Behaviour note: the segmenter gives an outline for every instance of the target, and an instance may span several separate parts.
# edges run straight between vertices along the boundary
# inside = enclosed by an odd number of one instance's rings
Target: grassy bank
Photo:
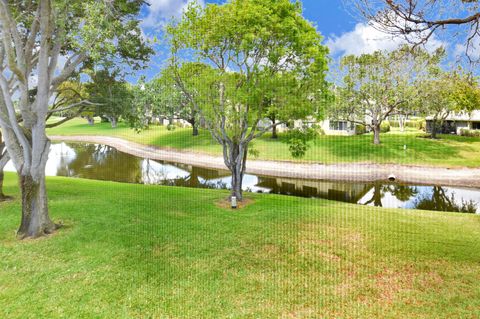
[[[327,163],[365,162],[424,165],[451,167],[480,167],[480,138],[474,138],[454,136],[443,136],[438,140],[425,139],[420,131],[411,131],[406,133],[393,132],[381,135],[382,145],[378,146],[372,145],[372,136],[368,134],[360,136],[322,136],[311,143],[311,147],[302,161],[309,161]],[[48,134],[55,135],[103,135],[123,138],[134,142],[168,148],[180,149],[221,155],[221,148],[211,137],[207,131],[201,131],[199,136],[191,137],[191,129],[178,128],[173,131],[169,131],[163,126],[153,126],[147,130],[137,134],[126,125],[121,123],[118,128],[112,129],[108,123],[98,123],[93,126],[87,125],[86,120],[76,119],[57,128],[48,130]],[[276,140],[270,138],[269,134],[254,141],[253,148],[259,151],[259,159],[278,160],[293,160],[282,135]],[[406,151],[404,145],[408,146]]]
[[[54,219],[67,225],[53,236],[35,241],[16,241],[14,232],[19,222],[19,202],[0,203],[0,318],[330,318],[474,318],[479,315],[480,303],[480,217],[461,214],[379,209],[327,201],[268,195],[251,195],[256,202],[236,213],[217,207],[214,203],[228,195],[222,191],[122,184],[51,177],[48,181],[51,212]],[[14,174],[7,174],[6,192],[18,196]]]

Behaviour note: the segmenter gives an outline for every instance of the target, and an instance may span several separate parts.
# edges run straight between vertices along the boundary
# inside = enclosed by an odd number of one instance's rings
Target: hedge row
[[[472,137],[480,137],[480,130],[474,130],[466,129],[462,128],[461,130],[460,128],[460,134],[461,136]]]

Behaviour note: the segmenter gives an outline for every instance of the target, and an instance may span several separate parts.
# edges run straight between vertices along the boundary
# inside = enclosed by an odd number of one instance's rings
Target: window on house
[[[336,130],[338,131],[347,130],[347,122],[345,121],[330,121],[330,130]]]
[[[472,129],[476,130],[480,130],[480,122],[473,122],[472,125]]]

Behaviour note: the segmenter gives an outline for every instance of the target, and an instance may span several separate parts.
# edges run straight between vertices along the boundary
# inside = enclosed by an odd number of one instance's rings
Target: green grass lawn
[[[375,318],[478,318],[480,314],[480,216],[461,214],[371,208],[328,201],[271,195],[250,195],[256,202],[243,209],[235,212],[217,207],[214,203],[228,195],[222,191],[135,185],[61,178],[48,178],[50,209],[54,220],[63,222],[66,226],[52,236],[38,240],[16,241],[15,231],[19,223],[20,202],[0,203],[0,318]],[[18,198],[15,176],[7,173],[6,192]]]
[[[443,136],[438,140],[432,140],[424,138],[425,134],[418,131],[409,131],[405,133],[394,131],[381,136],[383,145],[378,146],[372,145],[372,136],[368,134],[360,136],[322,136],[311,143],[311,147],[302,161],[309,161],[325,163],[371,162],[378,163],[413,164],[452,167],[480,167],[480,138],[475,138],[455,136]],[[163,126],[154,126],[138,134],[129,128],[126,124],[120,123],[118,128],[112,129],[108,123],[98,123],[91,127],[83,119],[76,119],[59,127],[48,130],[48,134],[55,135],[104,135],[118,137],[144,144],[221,155],[221,148],[211,137],[208,131],[201,131],[199,136],[191,137],[191,129],[178,128],[173,131],[169,131]],[[253,142],[253,148],[259,151],[259,159],[280,160],[293,160],[282,136],[277,140],[271,139],[269,134]],[[404,145],[408,146],[406,151]]]

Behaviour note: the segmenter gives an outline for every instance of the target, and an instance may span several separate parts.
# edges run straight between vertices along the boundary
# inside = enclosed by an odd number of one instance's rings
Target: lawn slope
[[[424,133],[417,131],[402,133],[397,131],[381,135],[382,144],[378,146],[372,144],[372,134],[357,136],[322,136],[310,143],[311,147],[300,161],[309,161],[329,164],[358,162],[388,164],[419,165],[425,165],[445,167],[480,167],[480,138],[476,138],[444,135],[438,140],[432,140],[424,137]],[[153,126],[149,129],[137,134],[124,123],[120,123],[117,128],[112,129],[109,123],[97,123],[93,126],[89,126],[84,119],[75,119],[56,128],[47,130],[48,135],[94,135],[118,137],[138,143],[160,147],[207,153],[222,156],[221,148],[212,138],[208,131],[200,130],[200,135],[196,137],[191,136],[192,130],[188,128],[177,128],[173,131],[168,131],[165,126]],[[269,133],[263,137],[255,140],[250,147],[258,151],[259,159],[299,161],[291,157],[285,138],[281,133],[278,139],[271,139]]]
[[[54,219],[66,226],[53,236],[33,241],[16,241],[14,232],[19,222],[19,202],[0,203],[0,318],[341,318],[474,318],[480,316],[480,216],[461,214],[379,209],[344,204],[328,201],[269,195],[250,195],[256,202],[243,209],[235,212],[217,207],[215,202],[228,195],[222,191],[122,184],[51,177],[48,181],[51,213]],[[6,192],[18,196],[14,174],[7,174]]]

